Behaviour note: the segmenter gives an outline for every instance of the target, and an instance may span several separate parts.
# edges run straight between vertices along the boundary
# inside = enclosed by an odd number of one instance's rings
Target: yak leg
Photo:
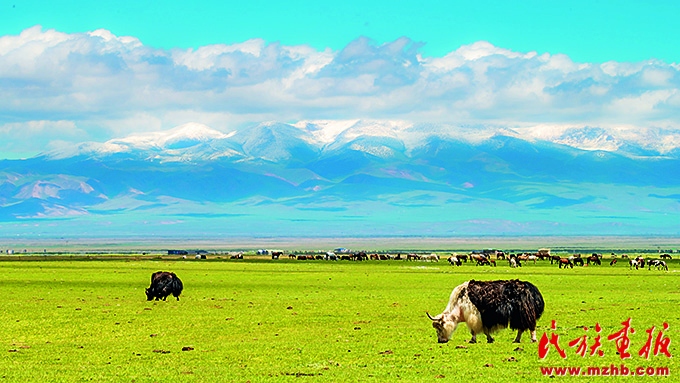
[[[536,333],[535,329],[533,330],[531,330],[531,343],[533,343],[537,342]]]
[[[476,343],[476,334],[474,333],[472,333],[472,337],[469,342],[470,343]]]
[[[521,337],[524,331],[525,330],[518,330],[517,336],[513,342],[514,343],[521,343]]]
[[[485,328],[484,329],[484,334],[485,334],[487,339],[487,343],[492,343],[494,342],[494,338],[490,335],[490,330]]]

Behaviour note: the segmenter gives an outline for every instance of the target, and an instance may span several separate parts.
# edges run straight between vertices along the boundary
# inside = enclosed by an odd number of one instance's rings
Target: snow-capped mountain
[[[116,138],[103,143],[91,142],[82,143],[71,147],[67,147],[45,153],[45,157],[51,159],[61,159],[79,156],[90,156],[98,158],[119,154],[133,154],[141,152],[158,153],[162,156],[163,152],[173,153],[174,155],[183,154],[182,150],[192,148],[201,145],[211,144],[211,152],[207,157],[216,158],[215,154],[222,145],[219,144],[235,133],[226,134],[210,128],[205,125],[197,123],[187,123],[166,131],[134,134],[124,138]],[[226,148],[226,153],[230,153],[231,148]]]
[[[161,161],[181,161],[258,158],[273,162],[295,158],[308,160],[331,153],[348,149],[386,158],[419,150],[433,139],[461,142],[467,145],[481,145],[497,137],[511,137],[530,142],[552,143],[586,151],[603,151],[636,156],[666,156],[675,157],[680,147],[680,131],[671,129],[650,129],[644,132],[592,127],[581,127],[553,128],[548,127],[514,128],[487,126],[462,126],[439,124],[415,124],[398,121],[374,121],[352,120],[348,121],[304,121],[293,124],[270,122],[260,124],[227,134],[197,123],[188,123],[167,131],[136,134],[123,138],[113,139],[103,143],[89,142],[48,152],[43,155],[46,159],[62,159],[79,156],[88,156],[96,158],[122,154],[140,159],[155,159]]]
[[[528,127],[462,126],[385,121],[354,120],[350,121],[304,121],[292,124],[275,122],[257,124],[234,132],[222,132],[194,122],[167,131],[136,134],[100,143],[83,143],[25,160],[0,161],[0,221],[68,219],[75,223],[103,219],[124,222],[150,222],[192,222],[194,231],[211,221],[212,232],[259,230],[283,233],[295,226],[302,233],[314,233],[320,226],[360,233],[368,227],[383,234],[395,229],[406,235],[431,231],[438,234],[454,232],[499,233],[499,228],[469,223],[501,219],[509,233],[554,233],[564,230],[570,234],[595,230],[612,233],[672,231],[680,211],[680,134],[674,130],[652,129],[642,132],[594,127]],[[339,222],[355,222],[349,226],[335,226]],[[281,222],[269,227],[262,222]],[[437,223],[433,229],[427,222]]]
[[[601,128],[594,128],[584,127],[586,128],[570,129],[566,131],[558,137],[553,140],[553,142],[573,147],[585,150],[600,150],[614,152],[618,150],[622,145],[620,141],[613,137],[605,130]]]

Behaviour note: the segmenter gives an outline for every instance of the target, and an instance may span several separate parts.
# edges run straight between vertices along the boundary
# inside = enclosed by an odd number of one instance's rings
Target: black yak
[[[494,341],[491,334],[497,330],[508,327],[518,330],[517,336],[513,343],[519,343],[523,332],[527,330],[531,331],[531,342],[537,342],[535,331],[537,321],[541,316],[544,310],[544,301],[540,292],[532,283],[516,280],[478,281],[470,280],[456,287],[453,291],[448,305],[443,313],[433,317],[426,312],[436,330],[439,343],[447,343],[460,322],[466,323],[472,335],[470,343],[476,343],[476,335],[483,332],[490,344]]]
[[[183,289],[183,285],[181,281],[175,273],[158,271],[152,274],[150,287],[146,289],[147,301],[163,299],[165,301],[167,297],[171,294],[179,300],[179,296]]]

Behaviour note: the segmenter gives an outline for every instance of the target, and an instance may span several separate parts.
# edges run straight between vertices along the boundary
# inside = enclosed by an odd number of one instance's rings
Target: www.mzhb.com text
[[[670,376],[670,371],[668,367],[636,367],[630,368],[623,365],[617,366],[611,365],[608,367],[540,367],[542,374],[546,376],[632,376]]]

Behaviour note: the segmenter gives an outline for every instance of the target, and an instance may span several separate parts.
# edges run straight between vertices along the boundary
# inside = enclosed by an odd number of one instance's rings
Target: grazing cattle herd
[[[588,266],[602,265],[603,254],[593,253],[587,257],[577,254],[566,256],[551,254],[550,249],[542,249],[534,253],[508,253],[496,250],[487,249],[480,251],[474,251],[468,254],[451,253],[446,259],[451,266],[460,267],[470,261],[477,266],[490,266],[497,267],[497,260],[505,260],[511,268],[519,268],[529,263],[536,264],[538,260],[550,260],[550,264],[557,264],[558,268],[571,269],[577,266],[583,267]],[[434,262],[441,261],[441,255],[436,253],[409,253],[404,256],[400,253],[395,254],[375,253],[369,254],[364,251],[337,255],[331,251],[324,254],[288,254],[289,259],[305,261],[316,260],[329,260],[333,261],[398,260]],[[660,255],[658,259],[648,261],[639,256],[631,259],[627,254],[621,254],[620,258],[628,259],[629,268],[638,270],[648,265],[648,270],[668,270],[668,264],[661,259],[672,259],[672,255],[664,253]],[[280,259],[283,255],[281,251],[271,252],[271,259]],[[618,261],[616,254],[612,253],[609,265],[614,267]],[[240,253],[238,257],[232,256],[231,259],[244,259]]]
[[[448,342],[460,323],[465,323],[472,336],[469,343],[476,343],[478,334],[485,334],[488,343],[494,343],[492,334],[501,329],[508,328],[518,331],[513,343],[520,343],[523,332],[529,331],[532,343],[537,341],[536,334],[536,325],[544,311],[545,303],[542,295],[536,286],[529,282],[514,279],[510,280],[476,281],[470,280],[454,288],[446,308],[441,314],[433,317],[426,311],[427,315],[436,331],[438,343]],[[496,266],[496,260],[506,260],[511,268],[516,268],[538,260],[550,260],[551,265],[557,263],[559,269],[572,269],[576,266],[585,267],[592,265],[602,265],[602,255],[594,253],[584,258],[579,253],[565,257],[550,254],[550,250],[542,249],[536,253],[506,254],[500,251],[491,251],[473,252],[468,255],[453,253],[446,259],[452,267],[460,267],[469,260],[477,266]],[[333,252],[323,254],[289,254],[288,258],[292,260],[362,261],[371,260],[397,260],[439,262],[440,256],[435,253],[423,254],[409,253],[403,258],[399,252],[396,256],[388,254],[369,254],[365,252],[345,253],[337,255]],[[165,300],[170,294],[178,299],[183,289],[183,283],[175,273],[159,271],[152,274],[150,286],[145,291],[148,300]],[[663,254],[657,259],[646,259],[640,255],[632,258],[623,253],[620,259],[628,259],[630,270],[643,268],[668,271],[668,265],[663,259],[673,259],[669,254]],[[280,251],[271,252],[272,259],[277,260],[284,254]],[[242,252],[230,257],[232,259],[244,259]],[[618,263],[614,253],[609,266],[614,266]]]
[[[497,260],[505,260],[511,268],[520,268],[529,263],[535,264],[540,260],[549,260],[552,265],[556,264],[561,269],[573,269],[577,266],[583,267],[588,266],[602,266],[603,255],[599,253],[593,253],[587,257],[577,254],[563,256],[551,253],[550,249],[540,249],[534,253],[521,252],[516,254],[492,249],[486,249],[479,251],[473,251],[468,254],[451,253],[446,259],[451,266],[460,267],[470,261],[477,266],[488,266],[497,267]],[[443,256],[434,252],[422,253],[395,254],[384,253],[350,252],[346,249],[335,249],[343,250],[339,255],[332,251],[309,254],[288,254],[287,258],[292,260],[305,261],[323,260],[330,261],[359,261],[374,260],[378,261],[397,260],[432,262],[439,262]],[[626,254],[621,254],[619,259],[628,259],[629,269],[638,270],[648,265],[648,270],[668,270],[668,264],[662,259],[672,259],[671,254],[665,253],[658,256],[659,259],[653,259],[647,260],[639,255],[632,259]],[[258,250],[256,255],[271,255],[271,260],[278,260],[284,258],[284,252],[279,250],[275,251]],[[611,252],[610,267],[618,264],[617,254]],[[243,252],[230,255],[229,259],[244,259]],[[200,259],[207,259],[203,253]],[[196,259],[200,258],[197,254]]]

